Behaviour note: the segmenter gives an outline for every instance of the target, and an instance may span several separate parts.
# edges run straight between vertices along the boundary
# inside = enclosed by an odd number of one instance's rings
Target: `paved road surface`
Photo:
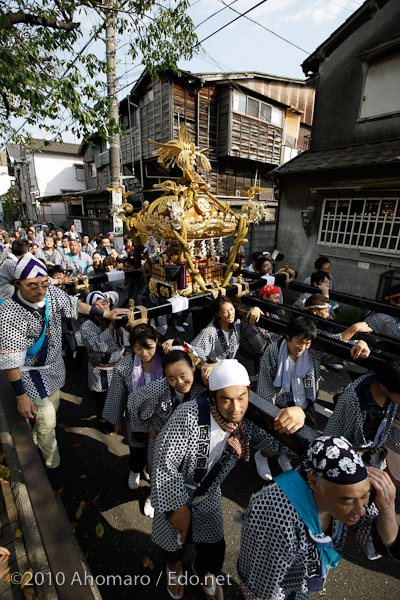
[[[87,400],[86,371],[85,363],[69,370],[68,382],[63,392],[58,421],[58,436],[66,477],[66,483],[63,500],[71,522],[76,522],[76,535],[98,584],[104,600],[113,600],[117,597],[121,600],[149,598],[169,598],[164,588],[163,553],[151,542],[151,521],[142,514],[144,502],[149,492],[149,486],[143,481],[138,491],[130,491],[127,486],[128,464],[128,447],[121,436],[105,436],[96,429],[95,406]],[[372,562],[367,561],[350,538],[339,567],[329,575],[325,600],[398,600],[400,596],[400,565],[384,559]],[[240,526],[232,521],[234,513],[245,508],[252,493],[263,485],[251,460],[250,464],[238,464],[223,486],[223,506],[227,547],[224,570],[226,576],[225,597],[234,600],[242,597],[237,581],[236,566],[239,544]],[[332,372],[324,376],[322,397],[329,403],[333,391],[347,383],[346,373]],[[185,600],[205,598],[202,591],[190,585],[185,593]],[[79,522],[74,515],[82,500],[88,503]],[[104,526],[104,535],[100,538],[96,536],[95,530],[98,523]],[[153,569],[143,566],[146,556],[155,564]],[[185,561],[189,569],[193,552],[188,552]],[[116,576],[114,586],[111,578],[105,583],[107,576]],[[321,416],[319,426],[324,422]]]

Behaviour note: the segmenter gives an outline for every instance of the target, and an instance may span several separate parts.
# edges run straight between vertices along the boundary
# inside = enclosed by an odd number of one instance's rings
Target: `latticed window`
[[[381,195],[377,194],[366,197],[350,197],[324,198],[318,237],[318,243],[323,245],[355,248],[376,253],[395,254],[400,251],[400,197],[390,194]]]

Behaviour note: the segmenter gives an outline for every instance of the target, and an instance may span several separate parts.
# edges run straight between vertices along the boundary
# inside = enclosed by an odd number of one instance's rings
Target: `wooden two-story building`
[[[123,180],[129,189],[141,190],[135,197],[152,201],[160,193],[152,187],[154,183],[180,176],[179,170],[167,171],[159,165],[153,155],[155,148],[148,139],[164,142],[177,137],[181,125],[185,124],[199,149],[207,148],[212,170],[203,176],[216,196],[239,205],[249,188],[255,185],[270,189],[267,193],[261,194],[259,199],[269,201],[269,224],[258,228],[259,241],[253,236],[249,251],[274,245],[276,204],[271,183],[266,176],[269,171],[307,148],[312,124],[314,101],[314,83],[254,72],[246,73],[210,73],[194,74],[183,71],[179,77],[170,72],[165,72],[154,82],[145,70],[129,95],[120,102],[120,119],[126,134],[121,137],[121,155]],[[269,233],[269,240],[265,241],[265,226]]]

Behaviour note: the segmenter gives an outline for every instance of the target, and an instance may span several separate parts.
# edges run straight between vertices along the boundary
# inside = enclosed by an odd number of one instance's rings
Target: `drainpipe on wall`
[[[199,106],[200,100],[200,87],[197,91],[197,96],[196,115],[196,146],[199,147],[199,116],[200,110]]]
[[[276,221],[275,233],[274,246],[274,250],[277,249],[278,245],[278,237],[279,221],[280,211],[281,195],[279,191],[278,206],[277,204]],[[273,184],[277,183],[276,180],[275,176],[273,173],[272,178]]]
[[[138,118],[139,148],[140,154],[139,158],[140,168],[140,178],[142,190],[144,189],[144,184],[143,161],[142,143],[141,132],[141,114],[140,107],[136,104],[132,102],[129,97],[128,104],[128,112],[130,116],[129,105],[133,106],[137,109],[138,113]],[[133,138],[132,141],[133,143]]]

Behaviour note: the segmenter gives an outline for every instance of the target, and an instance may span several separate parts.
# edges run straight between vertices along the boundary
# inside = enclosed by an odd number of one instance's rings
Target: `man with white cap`
[[[182,560],[187,543],[195,543],[197,553],[192,568],[208,600],[221,600],[223,596],[222,589],[215,577],[223,565],[225,549],[220,485],[240,458],[249,462],[250,446],[273,452],[285,451],[281,444],[245,417],[248,406],[250,380],[246,370],[236,359],[228,359],[218,363],[212,371],[209,380],[210,395],[202,395],[179,406],[158,436],[154,454],[151,501],[155,509],[152,536],[153,541],[164,549],[167,562],[167,589],[171,597],[178,599],[183,597],[185,577],[182,571]]]
[[[103,311],[80,302],[77,297],[70,296],[53,285],[49,285],[48,273],[43,263],[27,253],[18,261],[15,272],[15,293],[0,305],[0,369],[7,369],[8,377],[16,395],[18,411],[23,418],[35,419],[34,438],[40,449],[47,467],[50,481],[56,490],[60,487],[59,455],[55,433],[56,415],[59,404],[60,389],[65,383],[65,367],[61,356],[62,318],[77,318],[78,314],[118,319],[120,315],[127,314],[128,310]]]
[[[344,437],[321,436],[311,443],[300,471],[287,471],[276,477],[274,482],[253,496],[244,516],[238,565],[241,586],[245,600],[307,600],[310,593],[323,590],[328,571],[338,565],[348,528],[352,527],[359,543],[369,559],[376,559],[383,555],[400,560],[400,538],[395,509],[396,489],[387,473],[372,467],[366,468],[361,457]],[[374,502],[370,503],[371,491],[375,494]]]

